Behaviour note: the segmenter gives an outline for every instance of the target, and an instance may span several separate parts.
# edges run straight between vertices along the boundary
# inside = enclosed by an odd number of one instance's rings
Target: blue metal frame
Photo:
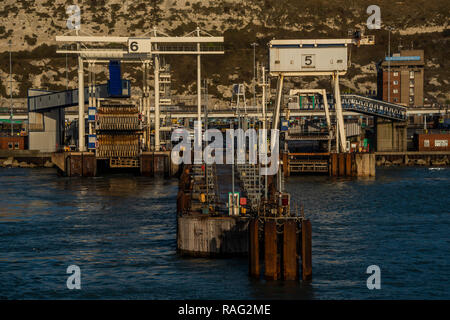
[[[27,97],[27,106],[29,112],[42,112],[51,110],[57,108],[64,108],[73,106],[78,105],[78,89],[71,89],[57,92],[51,92],[40,95]],[[52,106],[46,107],[39,107],[32,109],[31,105],[31,101],[34,101],[34,105],[41,102],[46,99],[49,103],[54,96],[64,94],[64,103]],[[101,98],[108,98],[112,97],[108,94],[107,84],[96,85],[96,97]],[[123,88],[127,88],[127,94],[119,96],[113,96],[116,98],[129,98],[131,94],[131,80],[122,80]],[[89,96],[88,95],[88,87],[85,87],[85,103],[88,103]]]

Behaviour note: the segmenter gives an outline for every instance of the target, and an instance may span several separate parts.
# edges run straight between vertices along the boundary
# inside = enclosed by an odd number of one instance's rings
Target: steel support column
[[[78,106],[79,104],[78,112],[79,110],[78,117],[78,131],[79,135],[78,139],[79,143],[79,151],[82,152],[86,151],[85,144],[85,122],[84,109],[85,111],[84,104],[84,79],[83,60],[80,54],[78,56]],[[80,45],[78,43],[78,48]]]
[[[340,147],[340,152],[345,152],[346,148],[346,139],[344,121],[343,117],[342,104],[340,93],[339,82],[339,73],[337,72],[333,75],[334,80],[335,102],[336,121],[337,129],[337,133],[336,133],[339,137],[339,142],[336,148]]]
[[[159,133],[160,127],[160,85],[159,80],[160,66],[159,59],[158,55],[155,55],[154,60],[154,78],[155,84],[154,88],[155,92],[155,136],[154,134],[155,140],[155,151],[159,151],[160,149],[160,131]]]

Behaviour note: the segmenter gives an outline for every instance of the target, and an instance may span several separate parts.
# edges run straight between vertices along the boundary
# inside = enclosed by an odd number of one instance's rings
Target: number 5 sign
[[[150,39],[140,38],[129,38],[128,41],[128,52],[131,53],[150,53],[151,51],[151,41]]]
[[[303,54],[301,58],[301,67],[304,68],[315,68],[315,55],[313,54]]]

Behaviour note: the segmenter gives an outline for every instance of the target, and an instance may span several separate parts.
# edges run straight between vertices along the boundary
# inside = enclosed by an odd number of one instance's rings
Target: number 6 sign
[[[131,53],[150,53],[151,51],[151,41],[150,39],[140,38],[129,38],[128,41],[128,52]]]

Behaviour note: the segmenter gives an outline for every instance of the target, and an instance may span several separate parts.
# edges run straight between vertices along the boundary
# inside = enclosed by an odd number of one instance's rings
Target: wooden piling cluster
[[[371,153],[331,153],[330,156],[330,171],[329,169],[330,176],[375,176],[375,154]]]
[[[301,258],[301,270],[302,278],[305,282],[312,279],[311,248],[311,225],[309,220],[299,218],[285,219],[265,218],[259,217],[251,220],[248,227],[249,233],[249,275],[259,279],[263,268],[264,278],[268,280],[299,280],[299,258]]]

